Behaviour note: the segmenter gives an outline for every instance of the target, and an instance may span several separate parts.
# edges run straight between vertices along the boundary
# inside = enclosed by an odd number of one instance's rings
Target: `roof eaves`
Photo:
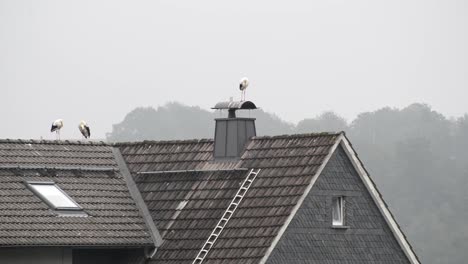
[[[139,248],[143,247],[154,246],[153,242],[141,242],[137,243],[109,243],[97,244],[67,243],[55,243],[57,244],[49,243],[40,244],[36,243],[20,243],[4,244],[0,244],[0,248],[23,247],[64,247],[64,246],[76,248],[81,248],[79,247],[86,248]]]

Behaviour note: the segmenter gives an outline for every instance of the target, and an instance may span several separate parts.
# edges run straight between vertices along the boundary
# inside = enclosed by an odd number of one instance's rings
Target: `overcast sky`
[[[79,138],[78,123],[82,118],[91,125],[94,138],[101,138],[132,109],[139,106],[160,106],[171,100],[208,109],[218,101],[240,96],[237,81],[246,75],[252,83],[247,92],[247,99],[293,123],[331,109],[351,121],[360,112],[374,110],[384,106],[402,107],[414,102],[426,102],[447,116],[460,116],[468,111],[468,5],[466,0],[425,1],[421,0],[289,1],[192,1],[44,1],[0,0],[0,109],[1,121],[0,138],[55,138],[49,132],[51,122],[60,117],[66,121],[61,138]]]

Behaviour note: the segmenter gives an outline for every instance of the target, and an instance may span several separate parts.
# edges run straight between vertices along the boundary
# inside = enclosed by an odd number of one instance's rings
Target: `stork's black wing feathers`
[[[88,139],[91,135],[89,126],[85,126],[86,131],[87,129]]]
[[[51,128],[51,132],[53,132],[58,129],[58,126],[57,126],[53,124],[52,124]]]

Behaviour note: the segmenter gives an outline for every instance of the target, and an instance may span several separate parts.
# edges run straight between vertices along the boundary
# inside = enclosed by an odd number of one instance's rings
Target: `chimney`
[[[221,102],[216,104],[212,109],[224,110],[228,110],[228,118],[219,118],[215,119],[216,123],[215,129],[214,146],[214,159],[235,159],[240,158],[244,150],[246,144],[252,136],[256,136],[255,118],[236,117],[236,110],[247,110],[258,109],[252,101],[231,101],[229,102]]]

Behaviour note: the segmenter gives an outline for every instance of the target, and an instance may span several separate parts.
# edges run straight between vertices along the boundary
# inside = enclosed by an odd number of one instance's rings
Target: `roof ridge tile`
[[[83,145],[104,146],[111,146],[113,145],[104,141],[91,141],[69,140],[58,140],[36,139],[12,139],[6,138],[8,139],[0,139],[0,143],[23,144],[38,144],[59,145]]]
[[[114,142],[113,145],[114,146],[118,147],[123,146],[131,146],[149,144],[182,144],[203,143],[211,143],[215,140],[213,139],[206,138],[203,138],[199,139],[193,139],[173,140],[148,140],[138,141],[118,142]]]
[[[277,139],[283,139],[302,138],[312,137],[329,136],[336,136],[343,135],[346,133],[343,131],[340,131],[336,132],[324,132],[310,133],[290,134],[286,134],[270,136],[256,136],[251,139],[258,140]]]
[[[131,146],[149,144],[180,144],[203,143],[213,143],[215,139],[209,138],[202,138],[200,139],[194,139],[172,140],[148,140],[138,141],[116,142],[112,143],[112,145],[117,147],[124,146]],[[303,138],[309,137],[330,136],[337,136],[346,134],[344,131],[339,131],[337,132],[322,132],[312,133],[290,134],[286,134],[270,136],[256,136],[251,139],[261,140],[268,139],[280,139]]]

